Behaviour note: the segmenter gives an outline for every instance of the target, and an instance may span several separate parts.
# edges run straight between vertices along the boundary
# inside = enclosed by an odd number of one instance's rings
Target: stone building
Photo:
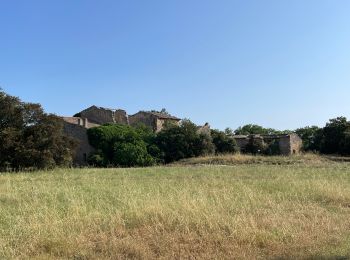
[[[77,117],[86,118],[91,122],[102,125],[102,124],[111,123],[125,124],[129,124],[127,114],[125,110],[117,109],[111,109],[100,107],[94,106],[92,106],[80,112],[75,115]]]
[[[98,126],[100,125],[90,122],[87,118],[75,117],[62,117],[64,124],[64,132],[68,135],[76,139],[78,144],[73,161],[75,165],[87,165],[87,159],[90,154],[94,152],[94,148],[89,144],[87,133],[87,129]]]
[[[293,133],[291,134],[269,135],[236,135],[232,137],[236,140],[236,142],[241,151],[244,151],[249,142],[252,138],[256,141],[259,142],[271,143],[273,141],[277,141],[279,146],[279,148],[281,155],[286,155],[299,154],[301,150],[302,146],[302,140],[297,134]]]
[[[143,124],[151,128],[154,132],[158,132],[162,130],[167,124],[179,125],[180,119],[174,116],[172,116],[168,114],[156,112],[142,111],[139,112],[133,115],[129,116],[129,124],[132,126],[136,126],[140,124]]]
[[[167,124],[179,124],[180,119],[170,115],[156,112],[147,112],[141,111],[134,115],[128,117],[127,113],[123,110],[119,109],[110,109],[94,106],[92,106],[74,115],[74,117],[61,117],[64,121],[64,130],[66,134],[76,139],[78,143],[78,145],[74,159],[74,164],[79,165],[86,165],[88,156],[94,152],[94,148],[89,144],[87,133],[87,129],[94,127],[97,127],[103,124],[110,123],[124,124],[129,125],[136,126],[140,124],[144,124],[152,128],[153,131],[158,132]]]
[[[64,131],[70,136],[74,138],[78,141],[78,145],[74,159],[74,165],[86,165],[88,156],[94,152],[94,148],[89,144],[87,133],[87,129],[109,123],[115,123],[136,126],[140,124],[143,124],[149,127],[155,132],[159,132],[167,125],[179,125],[181,119],[166,113],[142,111],[130,116],[123,110],[119,109],[110,109],[94,106],[92,106],[78,113],[73,117],[61,117],[64,121]],[[244,151],[246,146],[252,138],[256,141],[260,142],[264,142],[268,144],[274,141],[277,141],[281,154],[284,155],[298,154],[300,152],[302,145],[302,141],[297,134],[286,134],[282,135],[242,135],[244,136],[237,135],[233,136],[241,150]],[[205,134],[210,134],[210,127],[207,122],[205,125],[198,127],[198,133]]]

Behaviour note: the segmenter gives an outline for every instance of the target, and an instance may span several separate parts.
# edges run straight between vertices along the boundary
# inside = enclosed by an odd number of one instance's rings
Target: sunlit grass
[[[49,172],[6,174],[0,176],[0,258],[35,258],[39,259],[56,258],[94,259],[99,258],[133,258],[140,259],[163,258],[239,258],[243,259],[262,258],[325,258],[350,256],[350,165],[346,163],[323,163],[315,165],[304,164],[292,165],[272,165],[260,164],[225,166],[171,167],[160,167],[137,169],[62,169]]]

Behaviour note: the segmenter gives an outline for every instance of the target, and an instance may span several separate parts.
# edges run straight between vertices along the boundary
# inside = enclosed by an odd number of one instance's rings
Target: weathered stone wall
[[[66,123],[75,124],[73,125],[78,125],[82,126],[86,128],[90,128],[99,126],[101,125],[90,122],[87,118],[75,117],[62,117],[62,118]]]
[[[124,124],[128,124],[128,117],[125,110],[114,110],[93,106],[84,110],[79,113],[79,116],[83,118],[87,118],[92,122],[98,124],[115,123]]]
[[[244,152],[245,151],[245,147],[248,145],[249,141],[249,137],[247,136],[233,136],[233,137],[235,140],[241,152]]]
[[[115,123],[122,124],[124,124],[129,125],[129,121],[128,116],[125,110],[117,109],[119,110],[115,110],[114,115],[114,119]]]
[[[170,118],[161,118],[153,114],[148,112],[141,111],[133,115],[129,116],[129,124],[132,126],[136,126],[140,124],[143,124],[151,128],[154,132],[158,132],[162,130],[166,125],[170,124],[174,124],[178,125],[179,124],[179,120],[175,120]]]
[[[248,144],[249,143],[249,139],[252,138],[264,140],[265,143],[270,143],[273,141],[277,141],[279,145],[280,153],[282,155],[287,155],[296,154],[300,153],[302,145],[302,141],[300,137],[296,134],[292,133],[294,134],[282,135],[268,135],[262,136],[258,135],[248,136],[233,136],[236,141],[237,144],[241,151],[244,152],[245,148]]]
[[[285,135],[287,136],[282,136],[277,139],[279,143],[279,147],[281,155],[290,155],[291,153],[290,136],[291,135]]]
[[[81,125],[72,123],[65,121],[64,126],[64,132],[71,137],[75,138],[78,142],[78,145],[73,159],[73,163],[76,165],[87,165],[87,159],[90,154],[94,152],[94,148],[89,144],[87,133],[87,128]]]
[[[157,130],[157,124],[156,120],[157,120],[152,114],[144,112],[139,112],[131,116],[129,116],[129,123],[130,125],[135,127],[140,124],[143,124],[155,131]]]
[[[299,154],[301,152],[302,148],[302,139],[296,134],[291,134],[290,137],[290,141],[291,153],[294,154]]]

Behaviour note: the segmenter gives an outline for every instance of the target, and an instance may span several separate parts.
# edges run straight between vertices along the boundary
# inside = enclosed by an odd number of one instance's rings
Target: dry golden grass
[[[325,163],[340,162],[349,162],[350,158],[333,156],[321,156],[316,154],[310,153],[303,154],[290,156],[258,156],[241,154],[232,154],[214,155],[201,157],[197,157],[185,159],[174,163],[174,165],[229,165],[252,164],[257,164],[280,165],[294,165],[298,164],[315,165],[324,165]]]
[[[305,259],[334,258],[345,259],[350,256],[350,165],[346,163],[322,163],[316,164],[271,165],[259,164],[228,166],[170,167],[160,167],[137,169],[65,169],[43,172],[0,175],[0,259],[45,259],[49,258],[62,259],[172,259],[260,259],[264,258],[283,259]]]

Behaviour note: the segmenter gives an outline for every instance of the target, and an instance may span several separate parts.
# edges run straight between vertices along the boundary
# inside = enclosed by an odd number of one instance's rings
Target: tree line
[[[223,132],[216,130],[206,131],[201,132],[196,125],[189,120],[183,120],[179,126],[175,125],[169,126],[158,133],[155,133],[149,128],[144,125],[133,127],[126,125],[112,124],[108,124],[95,128],[91,128],[87,131],[90,143],[97,151],[89,157],[89,163],[95,166],[145,166],[168,163],[186,158],[194,157],[217,153],[233,153],[238,151],[237,145],[234,139]]]
[[[89,156],[88,160],[91,165],[103,167],[110,166],[145,166],[168,163],[186,158],[214,154],[234,153],[239,151],[233,136],[259,134],[263,135],[296,133],[303,139],[303,150],[329,154],[350,155],[350,122],[344,117],[338,117],[329,121],[324,128],[313,126],[301,128],[292,131],[288,130],[282,131],[251,124],[240,127],[235,130],[228,128],[223,131],[213,129],[204,132],[189,120],[182,120],[180,125],[170,125],[158,133],[155,133],[150,129],[143,125],[136,127],[114,124],[107,124],[99,127],[88,129],[88,136],[91,144],[97,152]],[[12,169],[16,170],[25,169],[41,169],[59,166],[65,167],[72,165],[72,159],[78,142],[64,133],[63,128],[64,120],[54,115],[45,113],[40,104],[22,102],[19,98],[7,94],[0,89],[0,170]],[[267,144],[255,143],[252,138],[246,149],[248,153],[278,154],[278,145],[274,142]]]

